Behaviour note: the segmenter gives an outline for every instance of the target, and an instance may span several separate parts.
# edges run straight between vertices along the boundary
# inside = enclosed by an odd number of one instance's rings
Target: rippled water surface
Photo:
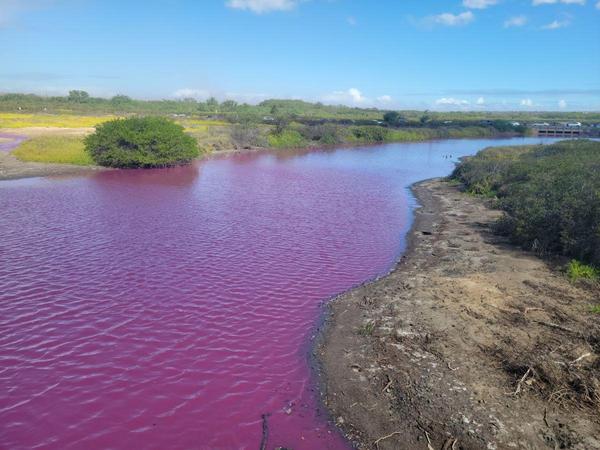
[[[268,425],[268,448],[282,446],[296,449],[347,448],[320,408],[309,364],[310,341],[325,299],[388,270],[401,252],[403,237],[409,227],[411,199],[406,186],[417,180],[449,173],[456,158],[492,144],[524,143],[523,139],[510,141],[467,140],[323,151],[250,154],[210,159],[185,168],[144,171],[109,171],[81,177],[0,181],[0,448],[94,449],[98,448],[257,449],[263,436],[263,414]]]

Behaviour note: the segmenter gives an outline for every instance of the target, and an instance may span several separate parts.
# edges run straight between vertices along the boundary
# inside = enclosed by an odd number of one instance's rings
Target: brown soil
[[[389,275],[342,295],[330,303],[330,315],[316,351],[322,371],[323,400],[338,425],[358,448],[401,449],[456,449],[553,448],[600,449],[600,317],[590,312],[590,305],[600,303],[600,289],[597,284],[571,284],[561,272],[535,256],[511,246],[490,231],[490,224],[501,214],[487,207],[483,200],[469,196],[442,180],[430,180],[413,187],[422,206],[417,212],[406,255]]]

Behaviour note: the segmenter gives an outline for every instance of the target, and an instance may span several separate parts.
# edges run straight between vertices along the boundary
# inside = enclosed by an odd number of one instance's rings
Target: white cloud
[[[586,2],[586,0],[533,0],[532,4],[535,6],[543,5],[548,4],[556,4],[560,3],[565,4],[569,4],[584,5]]]
[[[479,97],[476,102],[477,105],[484,105],[485,103],[485,99],[483,97]]]
[[[424,19],[424,23],[430,25],[458,26],[462,26],[467,24],[473,21],[475,17],[471,11],[467,11],[459,14],[443,13],[438,15],[430,16]]]
[[[561,109],[565,109],[567,107],[567,103],[564,99],[560,99],[558,103],[558,107]]]
[[[477,9],[484,9],[490,6],[492,6],[498,3],[498,0],[463,0],[463,4],[466,8]]]
[[[552,22],[548,24],[543,26],[542,29],[549,30],[554,30],[566,27],[570,25],[571,21],[566,19],[564,20],[555,20]]]
[[[325,96],[323,100],[329,103],[342,104],[350,104],[354,105],[367,103],[368,99],[361,93],[361,91],[355,88],[351,88],[345,91],[335,91]]]
[[[531,107],[533,106],[533,102],[530,98],[526,98],[521,100],[520,105],[524,107]]]
[[[504,22],[504,26],[505,28],[514,27],[519,27],[524,26],[527,22],[528,21],[527,17],[523,15],[518,15],[520,16],[515,16],[508,19]]]
[[[193,98],[199,100],[204,100],[210,97],[210,93],[205,90],[189,88],[183,88],[179,89],[173,93],[173,97],[180,99]]]
[[[382,103],[386,104],[391,103],[393,99],[392,98],[390,95],[384,95],[377,97],[376,101],[377,100],[380,103]]]
[[[460,106],[464,106],[469,104],[469,101],[462,99],[456,99],[451,97],[449,98],[444,97],[437,100],[434,102],[438,105]]]
[[[300,0],[228,0],[226,3],[227,7],[235,9],[248,10],[257,14],[261,14],[276,11],[288,11],[295,8]]]

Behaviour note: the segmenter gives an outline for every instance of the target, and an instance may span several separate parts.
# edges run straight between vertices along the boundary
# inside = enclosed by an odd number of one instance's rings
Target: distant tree
[[[183,127],[170,120],[163,117],[145,117],[141,118],[133,117],[134,118],[112,120],[98,125],[95,132],[85,138],[85,148],[96,163],[103,166],[122,168],[143,168],[173,166],[188,163],[199,154],[198,145],[195,139],[185,133]]]
[[[213,97],[209,97],[211,98],[207,99],[206,104],[207,110],[211,112],[218,112],[219,107],[219,103],[217,99]]]
[[[128,96],[118,94],[120,95],[116,95],[111,98],[111,102],[117,104],[127,103],[132,101],[132,99]]]
[[[419,120],[422,126],[423,125],[424,125],[431,120],[431,117],[429,115],[427,109],[422,116],[421,116]]]
[[[85,91],[81,90],[71,90],[70,92],[69,90],[68,100],[74,102],[82,103],[86,102],[90,98],[89,94]]]
[[[238,104],[236,101],[232,100],[226,100],[221,104],[221,108],[226,111],[233,111],[237,108]]]
[[[279,114],[274,118],[275,128],[275,133],[278,134],[282,133],[289,125],[291,121],[291,117],[289,115],[285,114]]]
[[[384,114],[383,118],[385,123],[391,126],[396,126],[402,122],[406,121],[405,120],[401,114],[396,111],[389,111]]]

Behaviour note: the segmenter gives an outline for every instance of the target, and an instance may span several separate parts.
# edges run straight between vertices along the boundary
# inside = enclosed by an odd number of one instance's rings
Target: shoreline
[[[11,154],[11,150],[0,150],[0,181],[39,177],[71,175],[81,175],[102,170],[109,170],[108,168],[97,166],[83,166],[68,164],[28,162],[19,160]],[[364,147],[374,147],[383,145],[420,143],[444,140],[493,139],[509,139],[517,137],[527,137],[508,133],[498,133],[488,137],[469,137],[429,139],[423,140],[339,144],[293,148],[281,148],[259,147],[220,150],[205,153],[199,156],[195,161],[202,161],[217,157],[224,157],[237,154],[250,154],[268,152],[284,152],[291,151],[300,152],[323,151],[331,151]],[[83,135],[93,132],[93,128],[66,128],[44,127],[31,127],[27,128],[0,128],[0,138],[21,136],[25,139],[42,135],[63,135],[76,136]]]
[[[321,392],[321,400],[333,421],[356,448],[400,449],[428,448],[428,440],[434,448],[536,448],[545,447],[589,449],[600,448],[600,418],[595,405],[560,385],[561,373],[554,374],[556,360],[576,377],[595,370],[600,361],[600,326],[588,307],[599,291],[597,286],[573,285],[547,263],[491,234],[490,225],[501,213],[487,207],[484,200],[462,194],[457,187],[438,178],[415,183],[411,189],[418,202],[404,252],[388,274],[339,295],[328,303],[313,346],[315,372]],[[590,353],[585,358],[572,365],[579,355]]]

